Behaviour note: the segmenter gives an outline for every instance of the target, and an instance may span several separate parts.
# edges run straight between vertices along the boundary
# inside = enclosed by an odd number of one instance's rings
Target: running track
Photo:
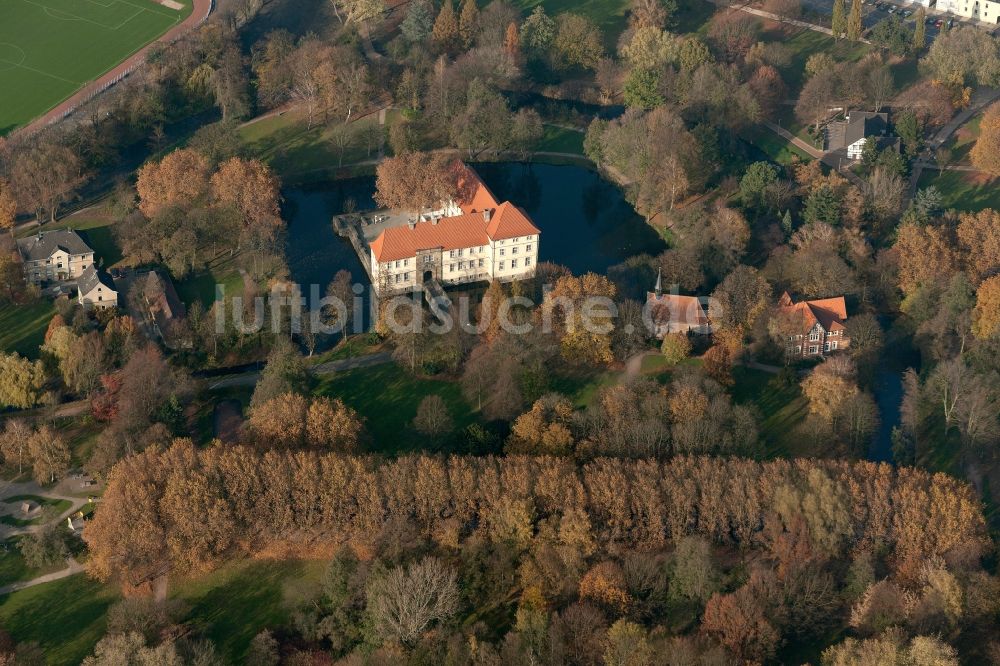
[[[145,46],[111,70],[107,72],[97,79],[88,83],[71,96],[18,130],[17,133],[33,133],[62,118],[69,111],[91,98],[95,92],[143,60],[150,49],[157,43],[167,43],[175,41],[187,33],[203,21],[211,10],[213,0],[193,0],[193,10],[186,19],[169,30],[156,40]]]

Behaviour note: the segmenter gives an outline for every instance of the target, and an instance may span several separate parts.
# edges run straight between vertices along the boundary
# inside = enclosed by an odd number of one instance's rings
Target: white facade
[[[384,289],[395,291],[411,290],[422,284],[429,273],[444,285],[450,285],[493,280],[510,281],[531,277],[534,273],[538,255],[539,233],[506,239],[491,240],[484,244],[446,250],[442,248],[428,248],[411,257],[380,263],[372,249],[370,255],[373,283],[378,291]]]
[[[1000,24],[1000,2],[993,2],[989,0],[939,0],[936,7],[939,11],[954,14],[961,17],[993,24]]]

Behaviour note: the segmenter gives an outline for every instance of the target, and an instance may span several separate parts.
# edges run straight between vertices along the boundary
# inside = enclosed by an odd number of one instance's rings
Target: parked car
[[[950,18],[949,20],[948,18],[947,24],[949,29],[953,27],[955,23],[954,19]]]
[[[937,19],[934,23],[935,27],[940,28],[943,26],[944,21],[941,19]]]
[[[896,9],[894,6],[889,6],[886,11],[891,14],[895,13]]]

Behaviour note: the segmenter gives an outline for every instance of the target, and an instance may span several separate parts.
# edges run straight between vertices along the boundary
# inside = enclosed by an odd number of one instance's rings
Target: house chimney
[[[488,222],[491,220],[491,216],[492,212],[490,209],[487,208],[483,210],[483,216],[485,221]]]
[[[436,226],[437,225],[440,218],[441,217],[436,216],[432,216],[431,221],[432,225]]]
[[[410,218],[409,220],[408,218],[407,225],[410,230],[411,230],[415,229],[416,221],[414,218]]]

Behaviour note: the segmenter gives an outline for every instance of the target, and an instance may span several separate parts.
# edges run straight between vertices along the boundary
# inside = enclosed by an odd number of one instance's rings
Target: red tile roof
[[[673,294],[662,294],[658,296],[653,292],[647,292],[647,300],[650,304],[650,315],[654,323],[658,325],[670,324],[672,328],[690,327],[695,328],[707,325],[709,321],[699,297]]]
[[[493,194],[474,170],[463,164],[458,163],[463,172],[458,176],[459,200],[458,204],[464,213],[480,212],[484,210],[497,208],[499,204]]]
[[[384,262],[414,257],[417,251],[436,248],[451,250],[488,245],[490,241],[540,234],[539,230],[521,209],[509,202],[497,203],[492,193],[473,170],[463,165],[466,174],[460,177],[459,186],[464,200],[458,204],[464,213],[458,216],[441,218],[436,222],[417,222],[412,229],[407,225],[385,229],[370,245],[377,261]]]
[[[793,314],[797,313],[802,315],[805,331],[811,330],[817,322],[827,331],[845,330],[844,322],[847,318],[846,304],[843,296],[838,297],[805,301],[794,303],[789,294],[785,291],[779,302],[783,312]]]

